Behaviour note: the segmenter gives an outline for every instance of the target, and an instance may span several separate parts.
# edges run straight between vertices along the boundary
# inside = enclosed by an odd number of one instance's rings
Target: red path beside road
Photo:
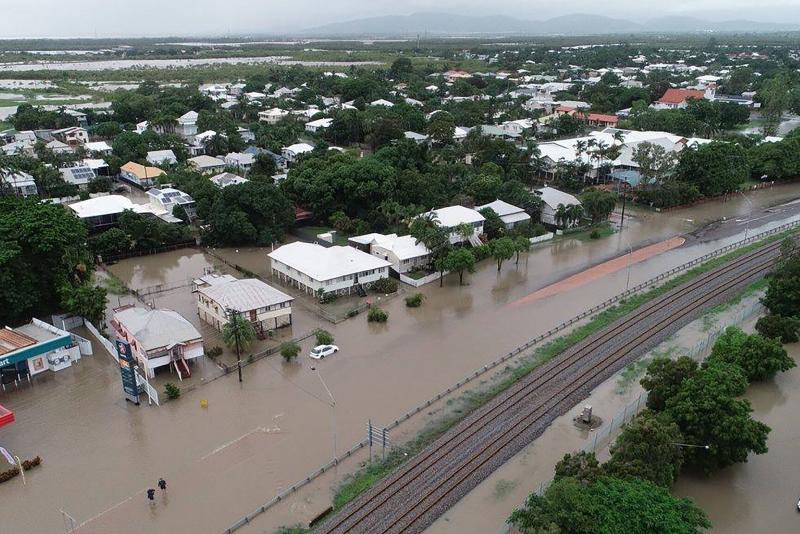
[[[683,245],[686,240],[681,237],[676,237],[635,250],[630,254],[626,254],[600,264],[545,287],[511,303],[511,306],[523,305],[580,287],[610,274],[626,268],[631,265],[641,262]]]

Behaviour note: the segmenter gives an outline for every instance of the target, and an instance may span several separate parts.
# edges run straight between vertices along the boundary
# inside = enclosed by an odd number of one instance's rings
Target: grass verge
[[[333,499],[334,512],[339,510],[403,464],[405,460],[422,450],[471,413],[519,381],[545,362],[608,326],[615,321],[673,289],[703,274],[765,245],[785,238],[795,231],[787,231],[764,239],[710,260],[675,277],[645,292],[633,296],[601,312],[592,319],[569,333],[542,345],[515,367],[507,367],[508,376],[483,391],[467,391],[460,397],[460,407],[422,430],[412,442],[391,452],[385,461],[373,463],[346,478],[337,490]],[[752,285],[739,299],[756,289]]]

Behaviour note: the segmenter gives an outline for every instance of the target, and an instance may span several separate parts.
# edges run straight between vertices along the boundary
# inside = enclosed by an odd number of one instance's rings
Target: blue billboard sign
[[[139,406],[139,395],[138,386],[136,380],[136,373],[134,369],[136,363],[132,353],[131,348],[128,342],[118,338],[116,345],[123,389],[127,400]]]

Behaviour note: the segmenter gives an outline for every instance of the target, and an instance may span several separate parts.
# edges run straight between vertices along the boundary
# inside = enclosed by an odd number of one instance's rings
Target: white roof
[[[313,151],[314,147],[306,143],[297,143],[283,148],[283,150],[296,154],[300,154],[308,152]]]
[[[391,251],[401,260],[415,258],[428,255],[430,252],[424,244],[418,241],[414,237],[409,235],[403,236],[398,236],[395,234],[383,235],[379,235],[374,239],[373,244]]]
[[[189,111],[177,119],[179,123],[189,123],[196,122],[198,118],[198,113],[194,111]]]
[[[163,150],[149,151],[146,157],[147,161],[152,164],[160,164],[165,162],[170,163],[174,163],[178,161],[173,151],[168,149],[169,150]]]
[[[332,124],[333,120],[332,118],[323,118],[314,120],[307,123],[306,126],[326,128]]]
[[[126,197],[119,195],[106,195],[74,203],[67,205],[81,218],[86,218],[120,213],[126,210],[130,210],[140,213],[150,211],[148,207],[136,204]]]
[[[379,99],[374,101],[373,101],[368,105],[375,106],[393,107],[394,105],[393,103],[387,100],[383,99]]]
[[[244,312],[294,300],[294,298],[257,279],[252,278],[229,281],[216,282],[209,286],[198,289],[198,291],[224,308],[229,308],[239,312]]]
[[[206,155],[202,155],[191,158],[187,161],[193,164],[200,168],[209,168],[221,166],[225,166],[225,161],[218,158]]]
[[[226,172],[214,176],[210,178],[210,181],[219,187],[222,188],[226,187],[230,185],[237,185],[242,184],[248,182],[248,180],[235,174]]]
[[[90,152],[100,152],[111,151],[112,147],[105,141],[100,141],[98,142],[89,142],[84,145],[85,149]]]
[[[411,131],[407,131],[403,133],[406,139],[423,141],[428,139],[428,136],[426,135]]]
[[[225,163],[233,162],[239,165],[249,165],[253,164],[255,160],[255,155],[248,153],[244,153],[230,152],[225,157]]]
[[[581,205],[580,201],[572,195],[554,188],[546,186],[535,191],[539,194],[543,202],[554,209],[558,207],[558,205],[563,204],[564,206],[575,205]]]
[[[428,213],[434,213],[437,217],[439,225],[448,228],[454,227],[464,223],[471,224],[477,222],[481,222],[485,220],[483,216],[475,210],[464,206],[456,205],[433,210]]]
[[[13,187],[19,187],[36,186],[33,176],[23,171],[13,172],[4,172],[0,171],[0,181],[1,181]]]
[[[163,347],[170,348],[176,345],[202,339],[201,334],[191,323],[175,311],[163,309],[151,310],[135,307],[118,311],[114,315],[115,319],[130,332],[145,351],[155,350]]]
[[[317,244],[301,242],[295,242],[283,246],[268,254],[270,258],[286,265],[318,281],[323,281],[374,269],[384,268],[390,266],[388,262],[349,246],[334,246],[327,248]]]
[[[493,210],[497,215],[502,216],[514,214],[525,211],[521,208],[517,207],[508,203],[498,199],[490,203],[484,205],[476,206],[475,210],[480,211],[485,208],[489,208]]]

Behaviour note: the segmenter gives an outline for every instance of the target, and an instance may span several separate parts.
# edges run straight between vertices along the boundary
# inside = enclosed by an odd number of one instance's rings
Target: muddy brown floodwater
[[[2,532],[62,532],[61,508],[82,524],[79,533],[126,533],[219,532],[331,458],[333,445],[332,414],[325,391],[306,356],[312,344],[308,339],[297,362],[288,365],[273,356],[246,367],[241,385],[232,374],[202,385],[161,407],[133,406],[123,401],[116,364],[100,347],[74,367],[33,381],[35,385],[0,393],[0,402],[16,412],[17,422],[0,432],[1,444],[23,457],[42,456],[44,465],[30,472],[26,486],[18,478],[0,485]],[[665,214],[635,210],[623,233],[599,240],[566,239],[537,246],[517,264],[506,262],[500,274],[489,260],[459,288],[456,277],[447,277],[443,289],[432,283],[420,290],[428,297],[420,309],[406,308],[401,297],[380,302],[391,318],[385,325],[368,324],[362,315],[334,326],[298,306],[294,326],[284,334],[294,336],[319,325],[334,333],[341,352],[315,365],[336,399],[335,426],[339,452],[364,438],[367,420],[384,425],[504,353],[624,289],[628,276],[625,268],[587,285],[519,306],[507,305],[549,284],[638,246],[685,234],[723,216],[727,219],[689,237],[685,245],[630,267],[631,286],[752,232],[800,218],[800,204],[762,210],[800,196],[800,186],[786,186],[752,194],[755,214],[743,197]],[[193,248],[160,255],[126,260],[110,267],[131,288],[185,283],[216,260]],[[279,525],[302,521],[325,506],[338,479],[358,467],[352,463],[314,487],[313,507],[288,507],[280,514],[265,514],[258,519],[257,532],[269,531]],[[193,321],[197,320],[189,287],[182,287],[156,296],[156,306],[173,307]],[[218,251],[219,255],[237,255],[237,263],[255,272],[266,273],[266,251]],[[148,508],[144,492],[161,476],[169,482],[169,498]],[[413,419],[393,432],[395,443],[411,437],[419,426]]]

